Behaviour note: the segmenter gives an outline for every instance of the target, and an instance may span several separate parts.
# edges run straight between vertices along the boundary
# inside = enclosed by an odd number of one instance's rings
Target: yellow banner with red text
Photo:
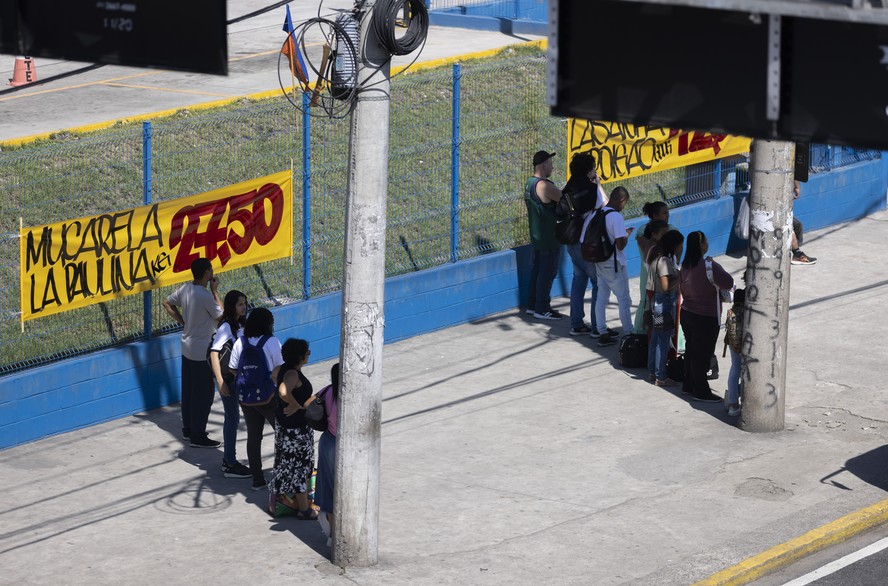
[[[580,152],[591,152],[596,159],[598,176],[603,183],[732,156],[748,152],[752,139],[722,134],[640,126],[630,124],[568,119],[568,164],[573,155]]]
[[[33,319],[193,279],[190,264],[200,256],[209,259],[217,273],[291,255],[293,246],[292,173],[286,171],[187,197],[120,211],[20,229],[20,273],[22,321]]]

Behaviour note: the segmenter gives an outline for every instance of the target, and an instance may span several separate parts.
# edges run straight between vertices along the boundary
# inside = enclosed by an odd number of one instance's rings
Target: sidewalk
[[[875,327],[882,323],[888,266],[870,259],[883,257],[888,212],[811,234],[804,249],[819,258],[816,266],[793,266],[785,432],[753,435],[737,429],[719,404],[692,404],[675,390],[660,389],[642,380],[645,370],[623,371],[616,364],[616,347],[598,348],[592,339],[569,337],[567,320],[541,323],[515,311],[393,344],[385,349],[379,566],[342,573],[327,562],[328,551],[317,524],[293,519],[271,520],[262,510],[267,493],[249,491],[249,481],[221,477],[221,451],[186,448],[177,436],[180,427],[177,407],[154,411],[0,452],[0,582],[5,584],[94,583],[228,584],[310,580],[333,584],[689,584],[887,497],[888,414],[882,377],[888,344]],[[326,383],[330,362],[305,368],[315,385]],[[222,408],[216,400],[210,434],[221,439]],[[735,276],[743,270],[745,259],[718,258]],[[265,434],[265,466],[272,464],[273,436]],[[245,460],[243,425],[238,442],[238,456]],[[567,299],[558,299],[558,308],[567,312]],[[609,308],[610,321],[616,323],[616,307]],[[724,377],[713,386],[722,395]]]

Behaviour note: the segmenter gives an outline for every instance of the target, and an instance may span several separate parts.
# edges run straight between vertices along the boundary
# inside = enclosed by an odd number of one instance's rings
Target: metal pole
[[[303,115],[302,121],[303,139],[302,175],[303,191],[302,255],[303,259],[303,299],[309,299],[311,295],[311,252],[310,233],[311,211],[311,130],[310,126],[311,118],[309,113],[310,103],[310,94],[305,91],[302,95]]]
[[[453,67],[452,80],[452,152],[451,179],[451,262],[457,262],[459,250],[459,185],[460,163],[460,113],[461,109],[460,100],[460,87],[461,71],[459,63],[455,63]]]
[[[375,565],[378,561],[378,521],[382,394],[382,357],[383,343],[385,254],[390,98],[389,90],[390,58],[377,39],[370,21],[374,2],[370,1],[363,6],[371,13],[360,20],[358,84],[366,87],[358,91],[351,119],[346,207],[345,262],[342,295],[341,349],[340,353],[341,377],[334,500],[333,563],[342,567]]]
[[[743,392],[743,406],[740,424],[743,430],[753,432],[770,432],[783,430],[785,422],[785,405],[790,274],[794,143],[756,139],[752,144],[750,165],[751,187],[749,199],[750,213],[750,233],[746,275],[746,293],[741,376]]]
[[[152,200],[152,152],[152,130],[150,120],[143,123],[143,204],[146,205],[150,204]],[[152,310],[152,291],[148,290],[143,293],[143,327],[144,339],[149,340],[152,336],[153,327]]]

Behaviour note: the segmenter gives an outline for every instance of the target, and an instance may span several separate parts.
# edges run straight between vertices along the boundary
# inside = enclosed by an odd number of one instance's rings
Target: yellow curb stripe
[[[799,559],[832,545],[843,542],[849,538],[888,521],[888,498],[875,504],[855,512],[789,541],[772,548],[698,582],[693,586],[739,586],[758,579]]]
[[[544,39],[536,41],[530,41],[477,52],[431,60],[417,63],[410,67],[410,71],[418,71],[435,68],[444,65],[490,57],[494,56],[509,48],[528,46],[536,46],[546,51],[547,46],[547,40]],[[407,66],[398,66],[391,69],[391,74],[395,75],[404,70]]]
[[[72,85],[49,89],[37,91],[0,98],[0,102],[31,97],[33,96],[59,92],[98,85],[111,85],[116,82],[151,75],[155,75],[169,72],[166,70],[152,70],[149,71],[103,80]],[[242,56],[228,59],[230,63],[278,53],[281,51],[277,50],[272,50]],[[322,43],[310,43],[305,46],[316,46]],[[70,129],[69,131],[73,133],[77,129]],[[167,90],[170,91],[188,91],[186,90]],[[206,94],[209,95],[222,95],[220,94]]]
[[[216,108],[232,104],[242,99],[266,99],[281,96],[281,90],[277,89],[244,96],[233,97],[189,106],[170,109],[90,124],[69,129],[47,132],[4,141],[0,141],[0,148],[7,146],[17,146],[44,139],[48,139],[54,135],[67,132],[74,133],[87,133],[109,128],[119,123],[122,124],[170,117],[182,111],[193,111]]]
[[[115,119],[54,131],[0,141],[0,148],[18,146],[49,138],[60,133],[87,133],[109,128],[116,125],[168,117],[182,111],[193,111],[216,108],[228,105],[243,99],[260,100],[281,96],[280,88],[241,96],[236,96],[219,100],[128,117]],[[411,67],[411,71],[429,69],[443,65],[493,56],[511,47],[530,46],[537,46],[545,51],[547,47],[547,39],[525,42],[493,49],[416,63]],[[72,89],[103,84],[108,85],[114,82],[141,76],[156,74],[158,70],[133,75],[60,88],[5,98],[0,98],[0,101],[59,91],[63,89]],[[401,72],[406,66],[392,68],[392,75]],[[268,53],[261,53],[256,55],[275,53],[279,51],[272,51]],[[150,88],[160,90],[164,88]],[[188,90],[177,90],[184,92]]]

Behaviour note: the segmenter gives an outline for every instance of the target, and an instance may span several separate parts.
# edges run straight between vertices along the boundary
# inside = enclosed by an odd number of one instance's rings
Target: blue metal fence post
[[[152,185],[151,164],[152,136],[151,121],[143,122],[143,204],[146,205],[150,204],[152,200]],[[143,293],[143,323],[144,339],[151,339],[153,329],[152,310],[152,291],[148,290]]]
[[[520,16],[520,4],[521,0],[514,0],[513,11],[513,20],[518,20]]]
[[[455,63],[453,67],[452,82],[452,146],[451,179],[451,247],[450,256],[451,262],[457,262],[459,254],[459,191],[460,157],[460,84],[461,72],[459,63]]]
[[[721,197],[722,193],[721,194],[722,178],[722,163],[720,159],[716,159],[714,167],[715,185],[715,198],[717,199]]]
[[[311,118],[309,112],[310,102],[309,93],[303,93],[302,98],[303,113],[302,124],[303,138],[302,145],[303,149],[302,158],[302,179],[303,187],[302,191],[303,199],[302,245],[303,265],[303,299],[309,299],[311,295],[311,252],[310,233],[311,211],[311,135],[310,124]]]

